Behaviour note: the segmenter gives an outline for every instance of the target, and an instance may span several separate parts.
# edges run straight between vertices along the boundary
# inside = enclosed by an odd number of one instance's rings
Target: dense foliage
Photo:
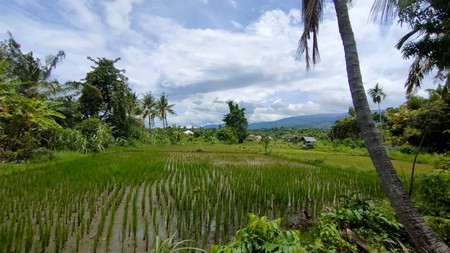
[[[246,139],[247,135],[248,122],[245,116],[245,108],[239,108],[239,105],[233,101],[228,101],[229,113],[225,115],[224,114],[223,121],[225,122],[225,126],[230,128],[234,134],[235,138],[237,139],[237,143],[241,143]]]
[[[329,211],[324,211],[321,215],[317,224],[304,233],[299,230],[286,230],[281,228],[281,219],[269,220],[266,216],[261,217],[251,214],[249,224],[244,228],[238,231],[232,241],[227,245],[211,247],[211,252],[215,253],[226,252],[314,252],[394,252],[407,250],[409,244],[408,237],[401,224],[394,219],[393,211],[382,204],[377,204],[359,199],[348,199],[339,206]]]
[[[397,48],[401,49],[404,57],[414,59],[406,82],[407,92],[412,92],[414,88],[420,87],[423,77],[436,67],[438,70],[436,77],[444,83],[444,97],[447,97],[448,92],[450,85],[450,49],[450,3],[446,0],[409,0],[407,1],[399,1],[399,16],[400,22],[405,23],[410,26],[411,30],[397,43]]]

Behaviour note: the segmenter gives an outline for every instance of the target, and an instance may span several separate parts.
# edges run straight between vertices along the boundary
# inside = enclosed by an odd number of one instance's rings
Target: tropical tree
[[[34,151],[40,146],[42,139],[39,134],[45,130],[61,129],[61,126],[53,119],[56,117],[65,118],[62,114],[57,112],[55,109],[58,105],[54,101],[33,97],[29,98],[22,95],[17,92],[17,87],[23,84],[19,81],[10,81],[8,77],[4,75],[4,71],[8,64],[6,61],[0,61],[0,158],[7,160],[18,160],[27,159],[33,156]]]
[[[159,116],[157,108],[156,110],[157,103],[157,99],[153,96],[151,92],[147,92],[149,93],[146,93],[141,101],[143,112],[143,119],[148,118],[148,122],[149,128],[150,130],[154,124],[154,119],[158,116]]]
[[[380,87],[378,83],[377,83],[374,88],[369,89],[368,93],[372,98],[373,102],[377,104],[378,108],[378,109],[380,124],[382,123],[382,117],[381,113],[380,106],[381,101],[385,99],[386,95],[383,91],[382,87]]]
[[[43,97],[63,91],[63,88],[56,79],[50,79],[52,71],[56,66],[65,56],[64,51],[60,51],[55,55],[48,55],[45,60],[45,64],[42,64],[40,59],[34,58],[33,52],[26,53],[26,54],[21,51],[21,45],[15,41],[11,33],[8,33],[10,38],[0,43],[0,60],[7,60],[9,66],[5,69],[5,73],[8,77],[21,82],[15,88],[18,94],[22,95],[29,98],[36,97]]]
[[[224,116],[223,121],[225,122],[226,126],[226,127],[230,127],[233,131],[238,141],[238,143],[243,143],[243,142],[247,136],[247,132],[248,124],[247,120],[245,117],[245,108],[239,108],[239,105],[233,101],[228,101],[229,113],[225,115]]]
[[[344,49],[348,81],[357,118],[365,144],[371,158],[384,188],[399,219],[404,226],[417,248],[429,252],[450,252],[450,248],[438,238],[427,224],[414,205],[405,190],[389,159],[380,136],[372,119],[372,115],[363,85],[357,48],[354,34],[352,28],[348,11],[348,0],[333,0],[334,5],[337,17],[338,26]],[[301,17],[304,26],[303,32],[299,40],[298,55],[305,55],[307,69],[310,68],[311,60],[314,65],[320,60],[318,46],[318,34],[320,21],[323,15],[325,0],[303,0],[301,6]],[[312,58],[309,52],[309,41],[312,35]]]
[[[397,49],[401,50],[404,57],[408,59],[414,59],[411,65],[405,84],[407,94],[409,94],[421,86],[422,81],[425,75],[437,68],[436,78],[444,83],[443,88],[442,97],[447,97],[450,86],[450,16],[450,2],[447,0],[376,0],[372,8],[372,17],[375,21],[381,13],[381,18],[385,20],[394,16],[398,16],[400,23],[408,25],[412,30],[402,37],[396,46]]]
[[[168,114],[172,114],[172,115],[176,114],[173,108],[176,105],[174,104],[169,104],[168,100],[168,96],[164,93],[163,93],[160,98],[160,99],[156,101],[156,105],[155,109],[157,110],[159,117],[162,120],[163,124],[163,128],[165,128],[168,126],[167,115]]]
[[[361,131],[356,118],[355,116],[350,115],[348,116],[340,119],[336,121],[334,125],[330,128],[329,136],[332,141],[336,140],[353,139],[353,140],[360,139],[360,131]]]
[[[88,57],[95,65],[90,72],[86,74],[83,85],[79,102],[85,118],[94,117],[99,117],[109,123],[114,127],[114,133],[115,137],[122,137],[127,136],[130,126],[127,122],[127,117],[134,114],[134,110],[136,103],[136,96],[131,91],[128,85],[128,79],[124,74],[126,70],[117,69],[114,64],[118,62],[120,58],[114,60],[110,60],[105,58],[99,58],[95,59]]]

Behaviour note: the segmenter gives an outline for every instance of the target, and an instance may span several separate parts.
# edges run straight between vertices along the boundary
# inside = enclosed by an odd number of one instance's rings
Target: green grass
[[[83,155],[69,152],[57,153],[52,161],[0,166],[0,253],[26,248],[30,251],[91,251],[104,252],[107,246],[111,251],[143,251],[155,243],[154,234],[164,238],[176,234],[179,239],[194,239],[198,247],[205,247],[210,244],[227,242],[238,228],[244,226],[248,212],[266,216],[270,218],[283,217],[286,223],[304,209],[314,216],[326,208],[338,204],[340,195],[359,196],[364,198],[381,199],[385,197],[369,157],[312,150],[293,149],[283,145],[269,147],[270,153],[265,155],[263,146],[253,143],[241,145],[171,145],[112,148],[104,152]],[[411,163],[404,161],[392,161],[403,178],[408,178]],[[417,164],[418,175],[432,169],[430,164]]]

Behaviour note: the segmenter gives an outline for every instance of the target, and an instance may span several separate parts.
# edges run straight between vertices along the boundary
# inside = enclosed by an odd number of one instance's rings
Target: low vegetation
[[[312,250],[313,244],[318,253],[322,249],[355,249],[359,246],[341,233],[348,228],[362,238],[367,245],[379,249],[399,248],[410,243],[403,235],[395,238],[389,228],[401,228],[395,221],[390,210],[364,202],[353,202],[345,200],[341,196],[358,196],[363,199],[383,201],[385,196],[375,174],[367,170],[361,170],[351,167],[332,166],[306,160],[279,158],[275,155],[265,154],[263,145],[250,144],[234,146],[216,144],[119,147],[102,152],[83,155],[67,152],[57,154],[51,161],[26,164],[5,164],[1,166],[0,188],[1,215],[0,232],[0,252],[27,252],[46,251],[63,252],[148,251],[162,244],[161,238],[173,238],[166,245],[182,240],[193,240],[177,246],[207,249],[212,245],[226,244],[240,239],[236,231],[248,223],[248,214],[252,213],[250,224],[259,216],[267,216],[264,221],[275,229],[281,229],[283,237],[271,236],[281,245],[287,243],[292,246],[299,239],[304,250]],[[297,149],[296,156],[305,159],[311,156],[315,151]],[[433,224],[445,233],[445,220],[433,219]],[[440,208],[442,201],[448,200],[448,195],[436,195]],[[336,241],[333,236],[340,236],[341,244],[329,244]],[[383,231],[372,228],[373,224],[384,226]],[[423,175],[427,168],[418,167],[419,175]],[[362,220],[374,221],[371,226],[364,224]],[[220,252],[223,246],[216,246],[211,249]],[[364,156],[366,166],[370,166],[370,160]],[[278,153],[275,147],[271,153]],[[279,246],[271,245],[274,250]],[[381,220],[388,224],[382,225]]]

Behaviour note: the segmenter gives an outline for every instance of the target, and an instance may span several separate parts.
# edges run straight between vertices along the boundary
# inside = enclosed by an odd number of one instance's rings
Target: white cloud
[[[68,56],[54,72],[59,81],[80,80],[90,69],[91,62],[85,56],[113,58],[122,57],[116,66],[125,69],[133,90],[140,94],[150,91],[157,96],[164,92],[169,95],[169,101],[176,104],[175,109],[177,115],[169,117],[169,124],[200,126],[209,123],[219,123],[228,109],[225,101],[234,100],[246,109],[250,122],[275,120],[285,117],[309,114],[333,112],[345,112],[352,103],[347,81],[344,55],[333,6],[327,3],[326,13],[320,27],[319,42],[321,61],[310,73],[305,71],[304,60],[295,61],[298,38],[301,32],[300,15],[298,9],[275,9],[262,12],[258,18],[244,21],[231,16],[227,20],[235,26],[231,31],[208,28],[201,29],[187,28],[184,21],[164,14],[170,6],[159,13],[142,11],[147,1],[122,0],[110,1],[103,5],[93,1],[74,1],[64,0],[55,5],[62,20],[49,21],[32,12],[24,14],[13,10],[0,17],[0,26],[10,30],[18,41],[29,51],[33,50],[39,58],[63,48]],[[409,64],[394,47],[397,41],[407,31],[395,25],[382,27],[378,24],[368,23],[367,18],[371,5],[370,1],[360,1],[349,11],[358,46],[363,77],[367,89],[379,83],[388,95],[382,106],[397,106],[405,100],[403,85]],[[212,2],[200,7],[211,8]],[[227,1],[232,5],[237,1]],[[106,13],[102,8],[106,5]]]
[[[60,13],[63,20],[60,21],[66,22],[74,27],[84,30],[99,31],[103,28],[102,22],[100,16],[96,13],[92,2],[88,0],[80,0],[76,1],[68,0],[62,0],[55,3],[58,8],[58,12]],[[55,22],[56,25],[59,22]],[[61,25],[65,25],[63,22]]]
[[[233,26],[237,29],[241,29],[244,27],[238,22],[233,20],[229,21],[231,22]]]
[[[108,24],[112,27],[113,31],[120,31],[118,32],[124,31],[130,28],[131,21],[130,18],[130,14],[133,8],[133,5],[141,2],[141,0],[113,0],[115,1],[105,3],[106,9],[106,19]]]

